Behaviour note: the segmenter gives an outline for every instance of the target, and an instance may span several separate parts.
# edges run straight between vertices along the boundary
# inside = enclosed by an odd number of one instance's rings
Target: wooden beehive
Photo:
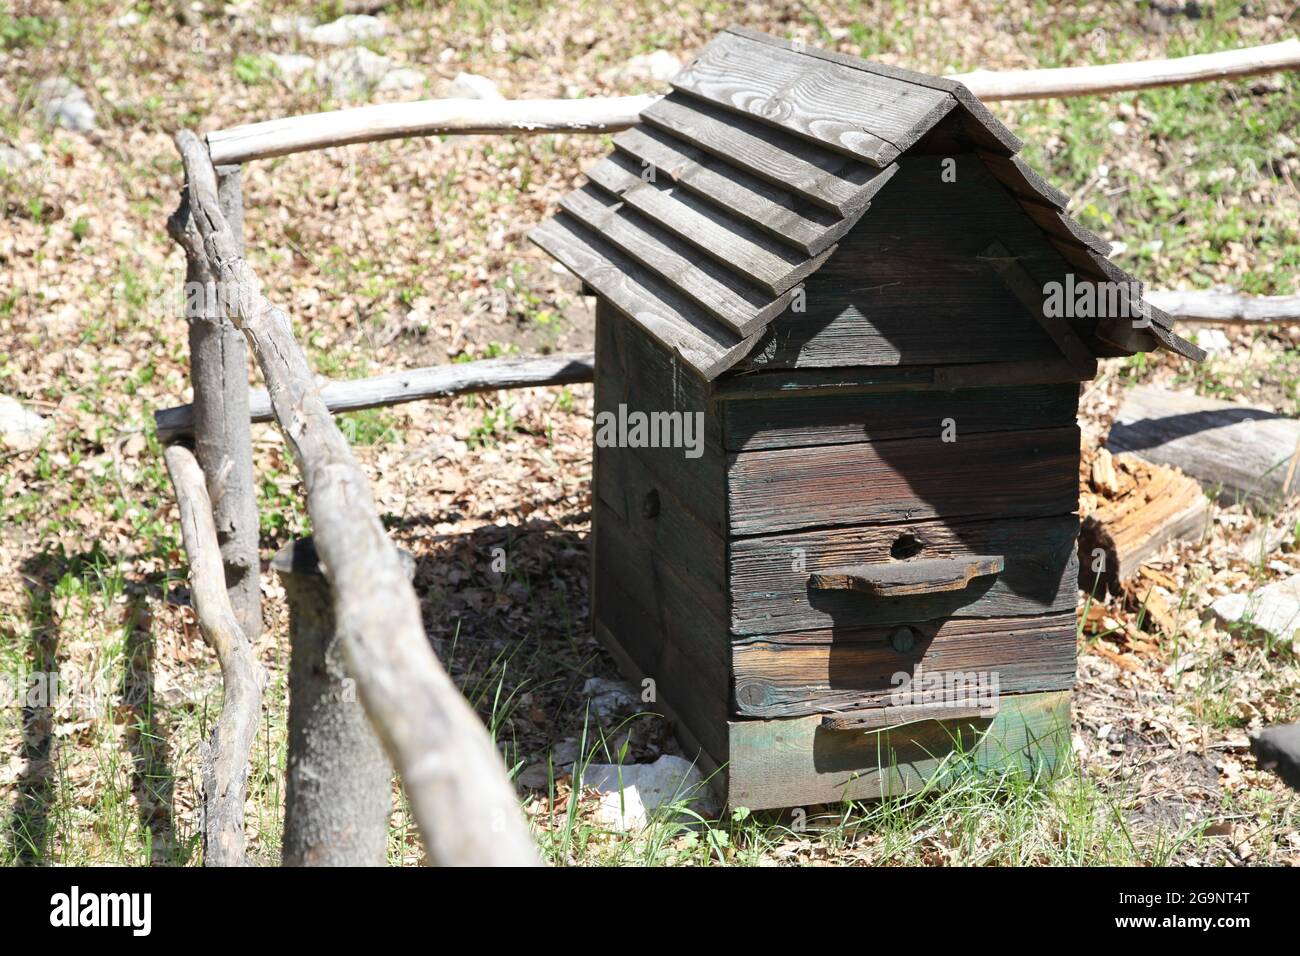
[[[1063,739],[1075,669],[1078,383],[1095,375],[1097,358],[1162,348],[1195,358],[1198,351],[1171,332],[1169,317],[1141,301],[1140,285],[1105,259],[1109,246],[1063,213],[1067,198],[1015,157],[1021,143],[959,84],[733,29],[717,37],[674,81],[671,95],[651,106],[533,237],[597,296],[596,413],[698,412],[704,437],[697,451],[596,442],[593,481],[593,627],[632,677],[654,679],[657,706],[671,715],[683,744],[720,769],[729,803],[759,808],[876,796],[918,784],[956,747],[982,763],[1051,762]],[[1043,302],[1052,281],[1072,290],[1121,283],[1131,298],[1114,314],[1059,316]],[[994,706],[981,693],[898,696],[899,674],[914,678],[919,673],[993,677]]]

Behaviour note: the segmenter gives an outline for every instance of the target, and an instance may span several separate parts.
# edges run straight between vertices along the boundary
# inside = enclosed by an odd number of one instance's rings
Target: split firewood
[[[1171,541],[1200,539],[1209,519],[1209,502],[1197,483],[1177,470],[1148,462],[1131,455],[1114,455],[1102,448],[1085,470],[1080,494],[1081,526],[1079,539],[1080,589],[1093,594],[1120,594],[1122,581],[1135,575],[1141,565]]]

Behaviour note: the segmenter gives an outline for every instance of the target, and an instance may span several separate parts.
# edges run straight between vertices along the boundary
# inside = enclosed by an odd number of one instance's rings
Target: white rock
[[[317,62],[315,68],[315,78],[318,87],[328,90],[335,99],[344,100],[365,96],[379,84],[392,67],[391,60],[363,47],[338,51]]]
[[[346,15],[331,22],[300,30],[300,35],[312,42],[323,45],[342,46],[382,38],[386,32],[386,27],[381,19],[368,15]]]
[[[622,709],[634,707],[639,701],[635,693],[624,683],[603,678],[592,678],[586,681],[582,689],[583,694],[589,698],[591,712],[602,718],[609,717]]]
[[[306,35],[317,25],[312,17],[301,15],[276,15],[270,19],[270,33],[278,35]]]
[[[130,10],[116,18],[114,22],[117,27],[125,29],[136,25],[140,23],[142,18],[140,14],[134,10]]]
[[[1218,329],[1199,329],[1195,334],[1195,343],[1209,354],[1223,354],[1231,351],[1231,342],[1223,331]]]
[[[399,68],[388,71],[380,82],[377,88],[382,91],[418,89],[424,87],[427,82],[425,75],[417,70],[406,68]]]
[[[42,109],[47,123],[80,132],[92,131],[96,128],[95,113],[82,90],[66,78],[56,77],[41,82],[36,89],[36,102]]]
[[[492,81],[485,77],[460,71],[447,89],[446,98],[463,98],[493,100],[505,99]]]
[[[1283,580],[1275,582],[1249,594],[1233,593],[1218,599],[1211,605],[1211,613],[1219,622],[1227,625],[1246,624],[1283,642],[1293,641],[1300,628],[1300,575],[1294,575]]]
[[[273,65],[278,74],[285,80],[291,84],[300,79],[315,67],[316,61],[311,57],[306,55],[269,53],[266,57]]]
[[[706,818],[717,812],[718,806],[715,798],[706,785],[700,769],[690,761],[678,756],[662,755],[654,763],[625,765],[589,765],[583,773],[583,785],[597,790],[602,796],[596,814],[599,823],[610,829],[633,830],[645,828],[653,811],[674,804],[682,804]]]
[[[52,425],[45,418],[24,408],[18,401],[8,396],[0,395],[0,443],[15,451],[30,451],[38,446]]]
[[[649,54],[643,54],[632,57],[625,64],[610,73],[610,78],[617,82],[652,82],[666,84],[682,70],[683,64],[679,58],[666,50],[657,50]]]
[[[28,166],[31,161],[23,150],[0,142],[0,171],[7,172],[16,172]]]

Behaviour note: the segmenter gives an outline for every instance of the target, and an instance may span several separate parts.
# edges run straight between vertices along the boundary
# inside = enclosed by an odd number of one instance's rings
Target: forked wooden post
[[[330,583],[337,629],[345,658],[369,717],[401,776],[431,861],[443,865],[535,865],[540,862],[499,754],[482,723],[440,665],[425,635],[419,604],[397,552],[381,524],[367,478],[324,404],[306,358],[294,338],[289,317],[261,294],[260,283],[244,259],[219,206],[215,172],[206,147],[188,130],[175,135],[187,178],[185,222],[191,224],[224,291],[225,311],[244,333],[265,378],[274,414],[302,472],[316,546]]]
[[[195,453],[206,479],[220,548],[227,590],[238,622],[251,643],[260,635],[262,625],[258,525],[252,463],[247,354],[244,337],[223,313],[217,279],[210,269],[200,241],[179,213],[169,221],[169,231],[186,252],[186,317],[188,321],[193,391]],[[242,252],[243,211],[240,166],[225,166],[218,169],[218,199]]]
[[[280,550],[271,562],[285,589],[289,608],[290,646],[287,777],[282,862],[286,866],[384,866],[387,858],[388,820],[391,811],[393,768],[365,713],[345,661],[331,602],[330,586],[319,563],[313,538],[295,539]],[[407,559],[409,572],[415,565]]]

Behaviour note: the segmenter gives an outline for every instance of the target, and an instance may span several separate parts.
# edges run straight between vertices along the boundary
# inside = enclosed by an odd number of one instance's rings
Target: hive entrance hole
[[[922,542],[914,535],[906,531],[895,539],[890,548],[890,554],[893,559],[900,560],[906,560],[914,557],[920,553],[923,547]]]

